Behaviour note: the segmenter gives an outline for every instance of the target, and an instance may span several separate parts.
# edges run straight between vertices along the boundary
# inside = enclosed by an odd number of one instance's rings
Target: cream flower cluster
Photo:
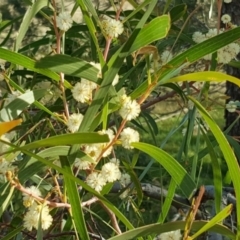
[[[122,118],[127,120],[129,121],[136,118],[140,114],[141,110],[140,106],[137,102],[136,100],[131,100],[131,97],[129,97],[125,94],[120,97],[120,103],[121,107],[120,108],[119,113]]]
[[[124,27],[123,29],[123,24],[119,21],[108,17],[104,17],[106,18],[101,22],[102,26],[103,32],[108,38],[116,38],[123,33]]]
[[[44,230],[48,229],[51,225],[53,220],[52,216],[49,213],[49,209],[47,205],[39,205],[35,202],[33,202],[33,204],[29,207],[27,212],[23,219],[24,221],[24,227],[30,231],[32,231],[33,228],[38,229],[38,227],[40,219],[41,219],[41,226],[43,230]]]
[[[25,207],[29,207],[33,205],[34,201],[34,197],[32,196],[41,196],[41,192],[40,191],[37,187],[34,186],[28,187],[25,189],[29,191],[28,192],[31,194],[23,193],[23,204]]]
[[[91,158],[89,159],[83,159],[77,158],[74,163],[75,167],[76,167],[81,170],[85,170],[90,169],[91,166],[95,166],[97,163],[96,161],[100,155],[103,149],[105,149],[109,143],[113,140],[115,136],[113,131],[110,129],[106,129],[108,130],[104,130],[97,132],[100,134],[107,134],[109,138],[110,141],[106,143],[100,143],[84,145],[83,149],[82,149],[84,153],[85,153]],[[113,146],[111,146],[103,153],[103,157],[106,157],[110,155],[112,151]]]
[[[56,24],[59,29],[66,32],[67,30],[71,28],[73,22],[72,18],[70,14],[66,12],[61,12],[56,18]]]
[[[67,122],[67,124],[69,131],[73,132],[77,132],[79,128],[83,118],[83,115],[79,113],[73,113],[75,114],[71,114],[68,119]]]
[[[236,111],[238,106],[240,103],[239,101],[231,101],[233,100],[229,101],[226,105],[226,108],[228,112],[232,113]]]
[[[92,94],[93,90],[97,88],[97,84],[88,80],[84,79],[82,79],[81,82],[76,83],[72,90],[73,98],[77,101],[83,103],[87,103],[89,104],[92,100]]]
[[[222,48],[217,51],[217,59],[218,63],[228,64],[231,60],[235,58],[240,51],[240,47],[239,44],[235,43],[232,43]],[[192,37],[193,39],[196,43],[200,43],[208,39],[217,35],[217,29],[211,29],[207,32],[209,33],[204,34],[200,32],[195,32]],[[210,54],[209,54],[204,57],[205,60],[211,60],[212,55]],[[224,32],[220,30],[220,33]]]
[[[120,139],[122,143],[122,146],[127,149],[133,149],[133,146],[132,148],[131,143],[135,142],[139,142],[140,137],[138,132],[135,130],[129,127],[126,128],[122,131],[120,135]]]
[[[112,161],[110,161],[102,166],[102,168],[100,172],[93,172],[87,176],[86,181],[87,184],[94,189],[99,192],[101,191],[104,186],[108,183],[116,181],[121,179],[121,173],[119,169],[119,165],[115,163]],[[116,160],[116,162],[118,161],[120,160]]]
[[[76,84],[71,91],[72,91],[73,98],[77,101],[83,103],[87,103],[87,104],[91,103],[92,99],[93,92],[98,86],[97,84],[93,82],[83,78],[81,81],[81,82],[76,83]],[[98,71],[97,76],[98,78],[102,78],[102,74],[101,65],[98,63],[90,62],[90,64],[96,68],[97,68]],[[113,87],[114,86],[118,83],[119,79],[119,75],[117,74],[114,79],[112,83]]]

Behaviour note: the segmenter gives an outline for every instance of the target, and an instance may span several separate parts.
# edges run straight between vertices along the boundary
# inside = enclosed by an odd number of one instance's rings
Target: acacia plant
[[[130,239],[194,239],[212,234],[219,240],[224,236],[230,239],[240,239],[240,172],[236,154],[240,160],[237,139],[227,135],[233,124],[224,133],[211,116],[214,110],[220,108],[224,111],[225,105],[212,100],[208,92],[212,81],[218,84],[227,80],[239,86],[239,79],[224,73],[224,66],[232,61],[240,51],[239,43],[240,27],[232,24],[230,15],[221,15],[221,1],[198,1],[199,6],[195,10],[189,5],[172,1],[161,2],[156,0],[110,2],[109,8],[99,8],[88,0],[75,0],[71,10],[65,1],[36,0],[27,2],[25,14],[13,19],[1,19],[0,32],[4,33],[0,45],[0,58],[2,62],[0,89],[1,98],[0,105],[0,189],[1,239],[109,239],[113,240]],[[178,116],[178,120],[160,144],[156,139],[162,127],[152,113],[152,106],[174,97],[185,111]],[[190,23],[201,6],[208,7],[209,17],[214,12],[219,16],[215,27],[201,29]],[[209,156],[213,177],[208,179],[209,186],[202,186],[200,181],[202,161],[205,156]],[[31,29],[31,22],[36,19],[49,29],[46,34],[37,39],[27,37]],[[163,147],[185,127],[178,150],[165,151]],[[238,113],[239,102],[229,102],[226,107],[227,111]],[[17,35],[11,36],[15,24],[20,24]],[[75,21],[73,17],[80,12],[83,21]],[[153,169],[159,181],[158,186],[154,186]],[[210,200],[211,214],[206,208],[206,200]],[[194,143],[194,155],[189,151]],[[224,0],[225,4],[230,4],[231,0]],[[221,165],[225,166],[224,177]],[[225,27],[220,29],[221,20]],[[202,149],[199,142],[204,142]],[[154,204],[158,206],[153,212]]]

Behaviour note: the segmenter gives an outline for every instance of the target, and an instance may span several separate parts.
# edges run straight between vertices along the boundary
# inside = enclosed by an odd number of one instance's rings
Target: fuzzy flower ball
[[[120,179],[121,177],[121,173],[117,164],[110,162],[107,163],[102,166],[101,174],[106,177],[105,178],[107,182],[113,182]]]
[[[229,101],[226,105],[226,108],[228,112],[232,113],[236,111],[237,107],[237,105],[236,104],[240,102],[238,101],[231,101],[233,100]]]
[[[100,192],[105,184],[106,184],[106,180],[105,175],[104,177],[101,173],[93,172],[91,174],[90,173],[86,179],[86,182],[87,184],[98,192]]]
[[[125,94],[121,97],[120,102],[121,106],[119,112],[120,116],[124,119],[128,120],[129,121],[138,117],[141,111],[140,105],[138,104],[136,100],[130,100],[132,99]]]
[[[120,21],[113,19],[109,18],[102,20],[102,28],[105,35],[110,38],[116,38],[123,33],[124,27],[123,29],[123,25]]]
[[[61,12],[56,18],[56,23],[58,28],[61,30],[66,32],[67,30],[71,28],[73,22],[72,18],[70,14],[66,12]]]
[[[120,135],[120,139],[122,143],[122,146],[127,149],[133,149],[133,147],[131,145],[132,142],[139,142],[140,137],[138,132],[135,130],[129,127],[127,128],[125,128]]]
[[[222,15],[221,20],[224,24],[226,24],[230,22],[231,22],[231,16],[227,14],[223,14],[225,15]]]
[[[28,211],[24,217],[24,227],[30,231],[32,231],[33,228],[38,229],[38,227],[40,219],[40,214],[41,216],[41,226],[43,230],[47,230],[51,225],[53,220],[52,216],[49,213],[49,209],[47,205],[38,205],[35,201],[30,208],[29,207]]]
[[[69,131],[73,132],[77,132],[79,128],[83,118],[83,115],[79,113],[73,113],[75,114],[71,114],[68,119],[67,122],[67,124]]]

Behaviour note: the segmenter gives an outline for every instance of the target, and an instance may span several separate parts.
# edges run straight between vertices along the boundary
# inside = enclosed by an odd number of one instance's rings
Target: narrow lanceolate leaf
[[[68,198],[71,205],[71,209],[69,210],[72,216],[72,220],[78,232],[80,239],[86,239],[86,240],[90,239],[87,230],[86,223],[84,217],[80,199],[79,191],[78,191],[76,183],[65,175],[64,176],[64,183],[66,187],[67,193]],[[60,156],[60,160],[62,168],[70,174],[74,176],[73,172],[72,174],[71,166],[66,156]]]
[[[238,78],[228,75],[224,73],[212,71],[204,71],[206,72],[202,72],[192,73],[175,77],[167,80],[165,83],[170,83],[186,81],[203,81],[201,82],[209,81],[220,82],[224,82],[227,80],[239,86],[240,86],[240,83]],[[162,81],[161,84],[163,83]]]
[[[46,90],[35,90],[33,91],[29,91],[21,95],[15,99],[6,106],[0,111],[0,121],[10,121],[17,118],[22,112],[26,108],[37,100],[44,96],[46,92]]]
[[[40,69],[35,67],[35,61],[19,53],[16,53],[6,49],[2,48],[0,48],[0,59],[2,59],[10,62],[24,67],[37,73],[41,74],[50,78],[56,81],[59,81],[60,79],[59,75],[56,73],[48,69]],[[64,81],[64,85],[66,88],[70,88],[72,87],[70,83],[66,81]]]
[[[196,186],[189,174],[186,171],[173,157],[161,149],[152,145],[144,143],[132,143],[132,146],[144,152],[153,158],[162,165],[165,169],[171,176],[178,186],[179,186],[186,197],[189,197]]]
[[[98,70],[86,61],[80,59],[65,55],[56,55],[52,56],[46,57],[37,62],[36,63],[35,67],[38,68],[47,68],[59,73],[61,72],[68,75],[75,76],[80,77],[78,78],[83,78],[96,82],[97,78]]]
[[[155,234],[160,234],[166,232],[182,229],[184,229],[185,223],[185,221],[177,221],[175,222],[170,222],[163,224],[154,224],[148,225],[134,229],[108,239],[109,240],[128,240],[137,239],[137,236],[138,237]],[[226,227],[222,225],[218,224],[216,224],[209,229],[210,231],[215,232],[228,237],[231,239],[237,239],[234,237],[236,237],[234,233]],[[207,222],[208,221],[194,221],[191,230],[196,231],[203,227]]]
[[[213,134],[218,143],[228,167],[229,172],[232,180],[235,191],[236,197],[236,199],[240,199],[240,183],[239,178],[240,174],[240,170],[238,162],[231,147],[228,142],[220,128],[218,126],[203,106],[196,100],[189,96],[188,98],[192,101],[193,101],[195,105],[198,109],[204,120],[205,120]],[[239,239],[240,239],[240,208],[238,205],[237,207],[237,231]]]
[[[97,133],[72,133],[70,134],[64,134],[47,138],[48,139],[39,140],[28,144],[20,148],[21,149],[33,149],[41,147],[45,147],[63,145],[83,144],[101,143],[108,142],[109,140],[108,135],[101,135]]]
[[[26,12],[19,29],[15,45],[15,51],[17,52],[26,33],[29,28],[31,21],[36,14],[44,7],[48,5],[49,1],[47,0],[37,0],[30,6],[29,6]]]
[[[232,204],[231,204],[226,207],[214,217],[207,223],[196,233],[190,238],[194,239],[199,236],[203,233],[207,231],[215,225],[223,220],[230,215],[231,212],[233,207]]]

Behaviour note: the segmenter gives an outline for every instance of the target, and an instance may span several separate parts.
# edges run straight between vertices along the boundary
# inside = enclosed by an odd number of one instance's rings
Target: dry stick
[[[37,195],[32,193],[31,190],[29,190],[24,187],[16,180],[12,179],[11,182],[12,187],[16,188],[17,189],[23,193],[24,193],[30,196],[36,200],[42,203],[44,203],[53,208],[71,208],[71,205],[67,203],[59,203],[50,201]],[[99,201],[97,197],[93,197],[87,201],[81,203],[81,205],[82,207],[91,205],[92,204],[98,201]]]
[[[113,227],[115,230],[117,234],[121,234],[122,233],[117,221],[115,214],[107,207],[100,201],[99,200],[100,205],[105,209],[109,216],[112,223]]]

